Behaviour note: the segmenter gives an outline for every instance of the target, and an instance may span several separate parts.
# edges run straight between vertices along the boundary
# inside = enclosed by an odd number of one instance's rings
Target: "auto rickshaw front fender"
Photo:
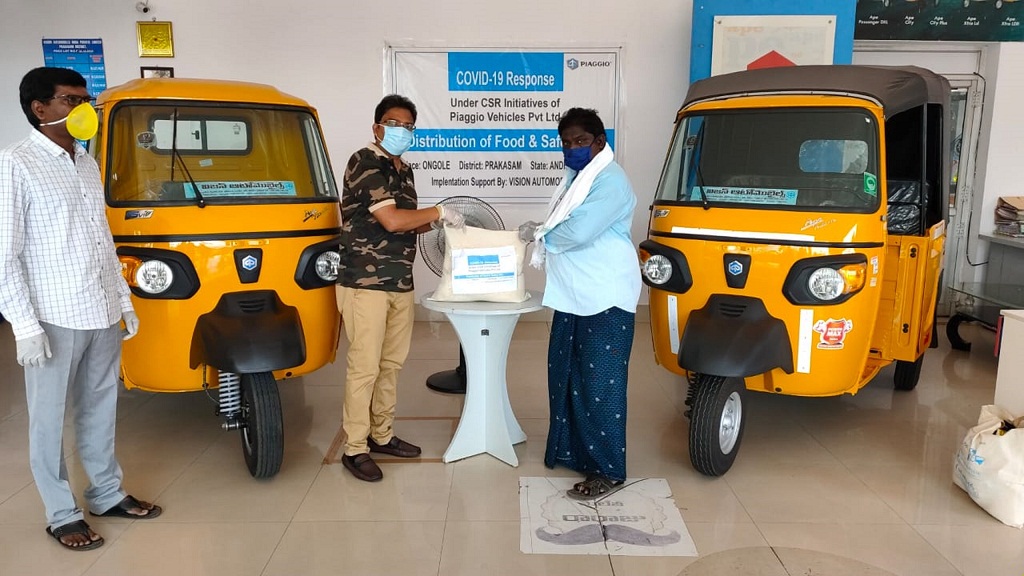
[[[729,377],[746,377],[765,373],[775,368],[780,368],[789,374],[793,373],[793,357],[790,339],[784,322],[770,315],[762,301],[756,298],[718,294],[713,294],[704,307],[690,313],[680,341],[678,363],[681,368],[692,372]]]
[[[302,365],[306,359],[306,347],[298,309],[283,303],[276,292],[268,289],[224,294],[212,311],[199,317],[193,336],[190,353],[190,367],[194,369],[204,363],[220,370],[242,374],[268,372]]]

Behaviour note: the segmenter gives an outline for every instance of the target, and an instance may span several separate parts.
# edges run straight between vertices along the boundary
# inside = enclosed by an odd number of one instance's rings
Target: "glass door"
[[[976,164],[977,145],[981,127],[982,105],[984,94],[984,80],[978,75],[951,76],[947,76],[951,84],[950,137],[951,144],[950,157],[950,183],[945,252],[945,269],[939,297],[938,315],[949,316],[951,309],[951,297],[949,287],[959,285],[968,270],[979,264],[970,261],[969,255],[970,237],[969,232],[971,223],[974,189],[973,183]]]

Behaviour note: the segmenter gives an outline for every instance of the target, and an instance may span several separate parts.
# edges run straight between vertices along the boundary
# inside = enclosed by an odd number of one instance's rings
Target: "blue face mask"
[[[579,171],[583,169],[592,159],[590,146],[584,146],[575,148],[563,149],[564,160],[565,166],[574,170]]]
[[[400,156],[411,148],[413,141],[413,132],[405,128],[399,127],[395,127],[383,126],[384,132],[384,136],[380,143],[383,149],[393,156]]]

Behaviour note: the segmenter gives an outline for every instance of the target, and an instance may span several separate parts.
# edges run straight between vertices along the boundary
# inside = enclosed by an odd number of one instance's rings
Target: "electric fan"
[[[489,204],[475,197],[467,196],[452,196],[438,202],[446,209],[456,210],[465,216],[465,225],[490,230],[504,230],[504,225],[497,211]],[[437,276],[442,275],[445,251],[445,235],[443,229],[435,228],[418,236],[419,252],[428,268]],[[427,378],[426,383],[427,387],[438,392],[455,394],[466,393],[466,370],[464,353],[460,344],[459,364],[456,369],[436,373]]]

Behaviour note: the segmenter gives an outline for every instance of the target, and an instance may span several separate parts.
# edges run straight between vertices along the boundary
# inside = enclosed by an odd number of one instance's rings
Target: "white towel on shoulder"
[[[547,232],[568,218],[572,211],[582,204],[588,195],[597,175],[614,160],[614,155],[610,145],[606,144],[604,148],[578,173],[567,190],[568,174],[564,176],[560,184],[552,196],[544,223],[535,231],[533,251],[530,264],[535,268],[540,269],[545,262],[546,252],[542,239]]]

